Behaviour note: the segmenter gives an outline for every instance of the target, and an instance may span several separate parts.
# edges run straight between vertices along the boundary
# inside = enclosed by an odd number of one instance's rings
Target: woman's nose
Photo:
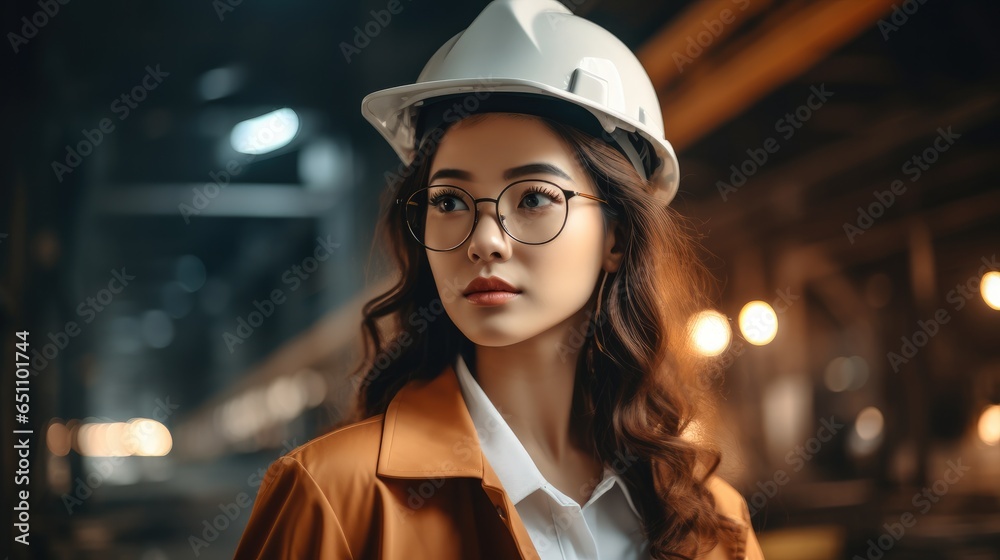
[[[492,210],[488,205],[481,208],[478,222],[474,227],[468,249],[468,256],[474,263],[480,259],[487,260],[499,259],[504,260],[510,258],[513,239],[504,231],[499,222],[495,211],[487,211],[487,207]]]

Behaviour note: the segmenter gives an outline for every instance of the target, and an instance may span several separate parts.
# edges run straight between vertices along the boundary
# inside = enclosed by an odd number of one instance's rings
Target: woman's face
[[[477,345],[496,347],[522,342],[559,325],[585,331],[585,307],[593,294],[603,267],[614,272],[617,260],[609,254],[614,241],[612,227],[606,230],[600,202],[578,196],[568,200],[559,191],[557,203],[569,206],[565,226],[555,239],[542,245],[528,245],[512,239],[499,225],[494,202],[479,202],[480,218],[472,234],[461,246],[449,252],[426,251],[443,306],[458,329]],[[442,138],[431,165],[428,185],[453,185],[463,188],[476,198],[496,198],[507,185],[523,179],[543,179],[565,189],[598,195],[594,184],[566,143],[536,118],[492,112],[479,122],[462,121],[449,128]],[[494,276],[504,280],[519,292],[501,303],[488,305],[462,295],[473,278]],[[503,201],[506,207],[534,208],[554,201],[544,196],[521,195],[521,200]],[[511,170],[534,163],[557,167],[557,173],[535,170],[514,174]],[[517,216],[505,216],[509,227]],[[454,212],[456,205],[447,203],[444,208]]]

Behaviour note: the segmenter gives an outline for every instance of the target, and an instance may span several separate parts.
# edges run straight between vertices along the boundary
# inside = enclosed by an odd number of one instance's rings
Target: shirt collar
[[[459,354],[456,359],[454,367],[457,374],[462,394],[477,432],[484,457],[492,466],[514,504],[518,503],[526,497],[543,486],[546,481],[523,446],[510,428],[507,422],[487,396],[469,370],[463,356]]]
[[[472,375],[463,357],[460,353],[455,360],[454,369],[458,379],[462,395],[478,435],[483,455],[490,464],[515,505],[547,483],[529,455],[504,418]],[[611,468],[605,464],[602,481],[594,488],[592,499],[596,499],[616,485],[620,488],[635,515],[640,517],[623,479]]]

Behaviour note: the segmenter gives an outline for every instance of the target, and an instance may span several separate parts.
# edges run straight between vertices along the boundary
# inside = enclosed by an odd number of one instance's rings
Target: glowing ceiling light
[[[283,108],[236,124],[231,132],[230,141],[233,149],[239,152],[249,154],[262,154],[276,150],[290,143],[295,137],[299,129],[299,118],[295,111],[289,108]]]
[[[995,445],[1000,443],[1000,405],[991,405],[984,410],[981,415],[978,422],[978,434],[980,439],[985,443],[989,445]]]
[[[129,421],[123,439],[125,445],[132,455],[143,456],[166,456],[172,448],[172,438],[168,429],[161,423],[155,420],[143,418],[138,418]]]
[[[772,307],[765,302],[757,300],[747,303],[740,312],[738,322],[740,330],[746,340],[752,344],[760,346],[767,344],[775,338],[777,331],[777,317]]]
[[[1000,272],[994,271],[989,271],[981,278],[980,288],[981,294],[985,302],[993,309],[1000,310]]]
[[[870,406],[862,410],[858,415],[855,422],[855,429],[859,437],[864,440],[873,440],[879,437],[882,433],[884,425],[884,419],[882,413],[878,408]]]
[[[688,327],[690,339],[696,352],[706,356],[715,356],[723,353],[730,343],[732,334],[726,317],[718,311],[712,310],[705,310],[696,314],[689,320]]]
[[[54,421],[48,427],[46,433],[46,441],[48,448],[53,455],[60,456],[67,456],[71,448],[70,436],[70,432],[66,425],[58,421]]]

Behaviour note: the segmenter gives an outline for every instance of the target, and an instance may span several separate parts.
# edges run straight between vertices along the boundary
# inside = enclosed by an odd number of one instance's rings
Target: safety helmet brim
[[[603,131],[609,135],[617,130],[636,134],[646,141],[655,154],[648,179],[656,188],[655,193],[666,205],[672,200],[678,188],[677,159],[670,142],[649,135],[642,125],[587,98],[532,80],[491,76],[486,78],[436,80],[388,88],[368,94],[362,100],[362,114],[389,143],[401,160],[407,164],[413,161],[418,147],[417,120],[422,106],[436,99],[450,97],[465,97],[463,101],[457,101],[455,116],[460,119],[463,108],[467,114],[482,100],[496,94],[526,94],[563,101],[582,108],[590,113]]]

